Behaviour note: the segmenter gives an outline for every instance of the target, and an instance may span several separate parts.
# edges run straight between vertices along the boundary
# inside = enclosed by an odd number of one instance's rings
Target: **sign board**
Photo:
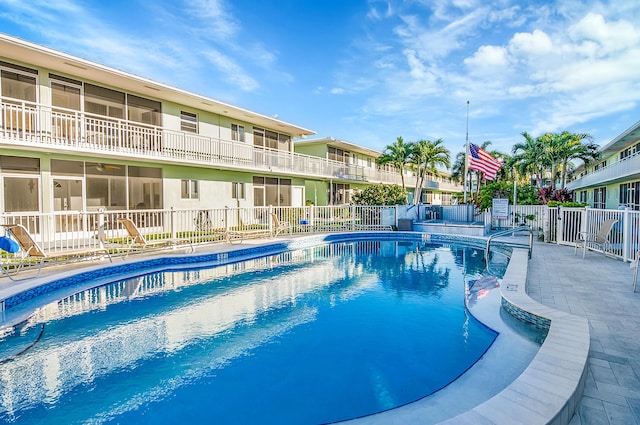
[[[509,200],[505,198],[494,198],[492,201],[492,219],[508,219]]]

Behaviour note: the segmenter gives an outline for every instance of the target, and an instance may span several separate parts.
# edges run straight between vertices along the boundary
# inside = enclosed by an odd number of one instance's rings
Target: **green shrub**
[[[378,184],[366,188],[352,197],[352,204],[357,205],[403,205],[407,203],[408,198],[406,190],[396,184],[390,185]]]

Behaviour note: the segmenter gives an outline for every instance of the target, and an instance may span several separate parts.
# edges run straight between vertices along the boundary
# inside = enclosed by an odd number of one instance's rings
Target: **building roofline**
[[[640,120],[620,134],[613,139],[603,147],[600,150],[600,152],[615,152],[620,150],[636,142],[640,139]]]
[[[360,153],[372,156],[373,157],[379,157],[382,153],[382,152],[366,147],[332,137],[323,137],[325,138],[320,138],[301,140],[296,140],[294,145],[304,145],[325,144],[346,149],[352,152]]]
[[[213,99],[114,68],[78,57],[18,38],[0,32],[0,57],[6,58],[37,66],[73,76],[77,76],[82,78],[158,99],[172,101],[192,108],[210,112],[242,121],[291,134],[295,137],[305,137],[316,133],[312,130]]]

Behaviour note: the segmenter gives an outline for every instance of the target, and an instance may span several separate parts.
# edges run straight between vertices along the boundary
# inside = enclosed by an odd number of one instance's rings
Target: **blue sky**
[[[588,0],[543,2],[499,0],[421,0],[405,1],[349,0],[129,0],[125,1],[33,0],[0,0],[0,32],[248,109],[316,131],[318,137],[333,137],[380,150],[400,136],[406,141],[442,138],[453,155],[463,150],[469,101],[469,139],[474,142],[492,141],[491,148],[509,153],[513,144],[522,141],[523,130],[535,136],[548,131],[587,132],[602,146],[640,120],[640,2],[626,0],[597,2]]]

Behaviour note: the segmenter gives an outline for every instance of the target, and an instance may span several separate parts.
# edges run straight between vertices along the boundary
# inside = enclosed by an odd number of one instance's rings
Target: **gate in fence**
[[[574,246],[577,240],[579,232],[582,232],[586,217],[586,212],[585,208],[568,208],[562,207],[557,209],[556,227],[556,242],[559,244]]]

